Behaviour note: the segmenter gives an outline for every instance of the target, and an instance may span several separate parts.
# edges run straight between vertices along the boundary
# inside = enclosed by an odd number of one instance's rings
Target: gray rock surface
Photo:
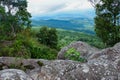
[[[30,76],[29,78],[35,80],[120,80],[120,42],[113,47],[101,50],[102,51],[95,51],[93,55],[92,53],[89,57],[88,62],[84,63],[76,62],[78,61],[64,60],[51,60],[35,59],[19,59],[7,57],[1,57],[0,60],[0,68],[3,69],[4,69],[3,67],[11,68],[10,67],[11,64],[21,65],[21,70],[23,67],[26,68],[23,73],[25,76],[26,74]],[[3,70],[5,72],[4,74],[1,70],[0,72],[0,76],[9,72],[7,72]],[[1,80],[6,80],[4,79],[0,79]],[[24,79],[22,80],[26,80],[28,79]],[[17,75],[20,76],[20,74]],[[29,67],[24,67],[27,66]],[[33,68],[30,67],[32,66]],[[16,70],[15,71],[16,73]],[[7,78],[7,75],[6,76]]]
[[[34,79],[30,78],[30,76],[29,76],[24,72],[20,70],[14,69],[8,69],[4,70],[1,70],[0,73],[0,80],[32,80]]]
[[[65,59],[63,60],[67,59],[65,57],[66,50],[67,51],[71,48],[75,48],[77,52],[78,51],[80,54],[80,56],[85,58],[88,59],[90,55],[91,55],[99,51],[100,50],[96,48],[91,46],[84,42],[79,41],[77,42],[71,43],[71,44],[61,49],[61,50],[58,54],[58,59],[63,59],[61,60]]]

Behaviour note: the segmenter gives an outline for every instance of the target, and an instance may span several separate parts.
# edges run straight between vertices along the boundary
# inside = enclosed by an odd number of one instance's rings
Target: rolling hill
[[[67,13],[62,13],[51,15],[49,15],[45,16],[47,15],[41,16],[35,16],[31,19],[32,21],[32,26],[38,26],[38,27],[42,26],[46,26],[50,27],[63,29],[67,30],[71,30],[83,32],[87,33],[94,34],[94,26],[93,28],[94,24],[94,19],[93,19],[95,15],[94,16],[94,12],[90,11],[92,12],[81,12],[81,14],[80,14],[77,12],[72,13],[74,12],[69,13],[71,12]]]

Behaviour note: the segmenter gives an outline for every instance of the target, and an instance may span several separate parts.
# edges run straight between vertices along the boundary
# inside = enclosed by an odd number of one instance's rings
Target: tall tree
[[[57,48],[58,38],[56,29],[53,28],[43,27],[41,28],[40,29],[40,30],[37,34],[38,41],[42,44],[46,45],[52,48],[56,48],[55,49]]]
[[[120,41],[120,0],[89,0],[95,8],[96,12],[97,17],[96,15],[95,20],[95,31],[98,37],[99,36],[101,38],[104,43],[108,46],[112,46],[116,43]]]
[[[6,35],[11,36],[15,36],[17,32],[21,31],[23,28],[23,26],[26,26],[24,25],[29,26],[30,26],[30,21],[29,19],[31,16],[27,10],[27,1],[25,0],[0,0],[0,25],[1,25],[5,26],[3,27],[2,28],[6,34]]]

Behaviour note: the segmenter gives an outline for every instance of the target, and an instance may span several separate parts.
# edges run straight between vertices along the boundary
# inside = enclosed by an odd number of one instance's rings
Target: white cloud
[[[69,11],[80,10],[92,8],[91,4],[87,1],[89,0],[28,0],[28,11],[33,15],[39,15],[49,13],[62,12]]]

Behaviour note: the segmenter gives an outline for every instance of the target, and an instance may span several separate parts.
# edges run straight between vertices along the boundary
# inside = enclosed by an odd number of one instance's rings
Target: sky
[[[88,0],[28,0],[28,10],[33,16],[36,15],[51,14],[63,12],[65,12],[72,11],[70,12],[74,11],[87,10],[92,9],[92,7],[90,3],[89,4]]]

